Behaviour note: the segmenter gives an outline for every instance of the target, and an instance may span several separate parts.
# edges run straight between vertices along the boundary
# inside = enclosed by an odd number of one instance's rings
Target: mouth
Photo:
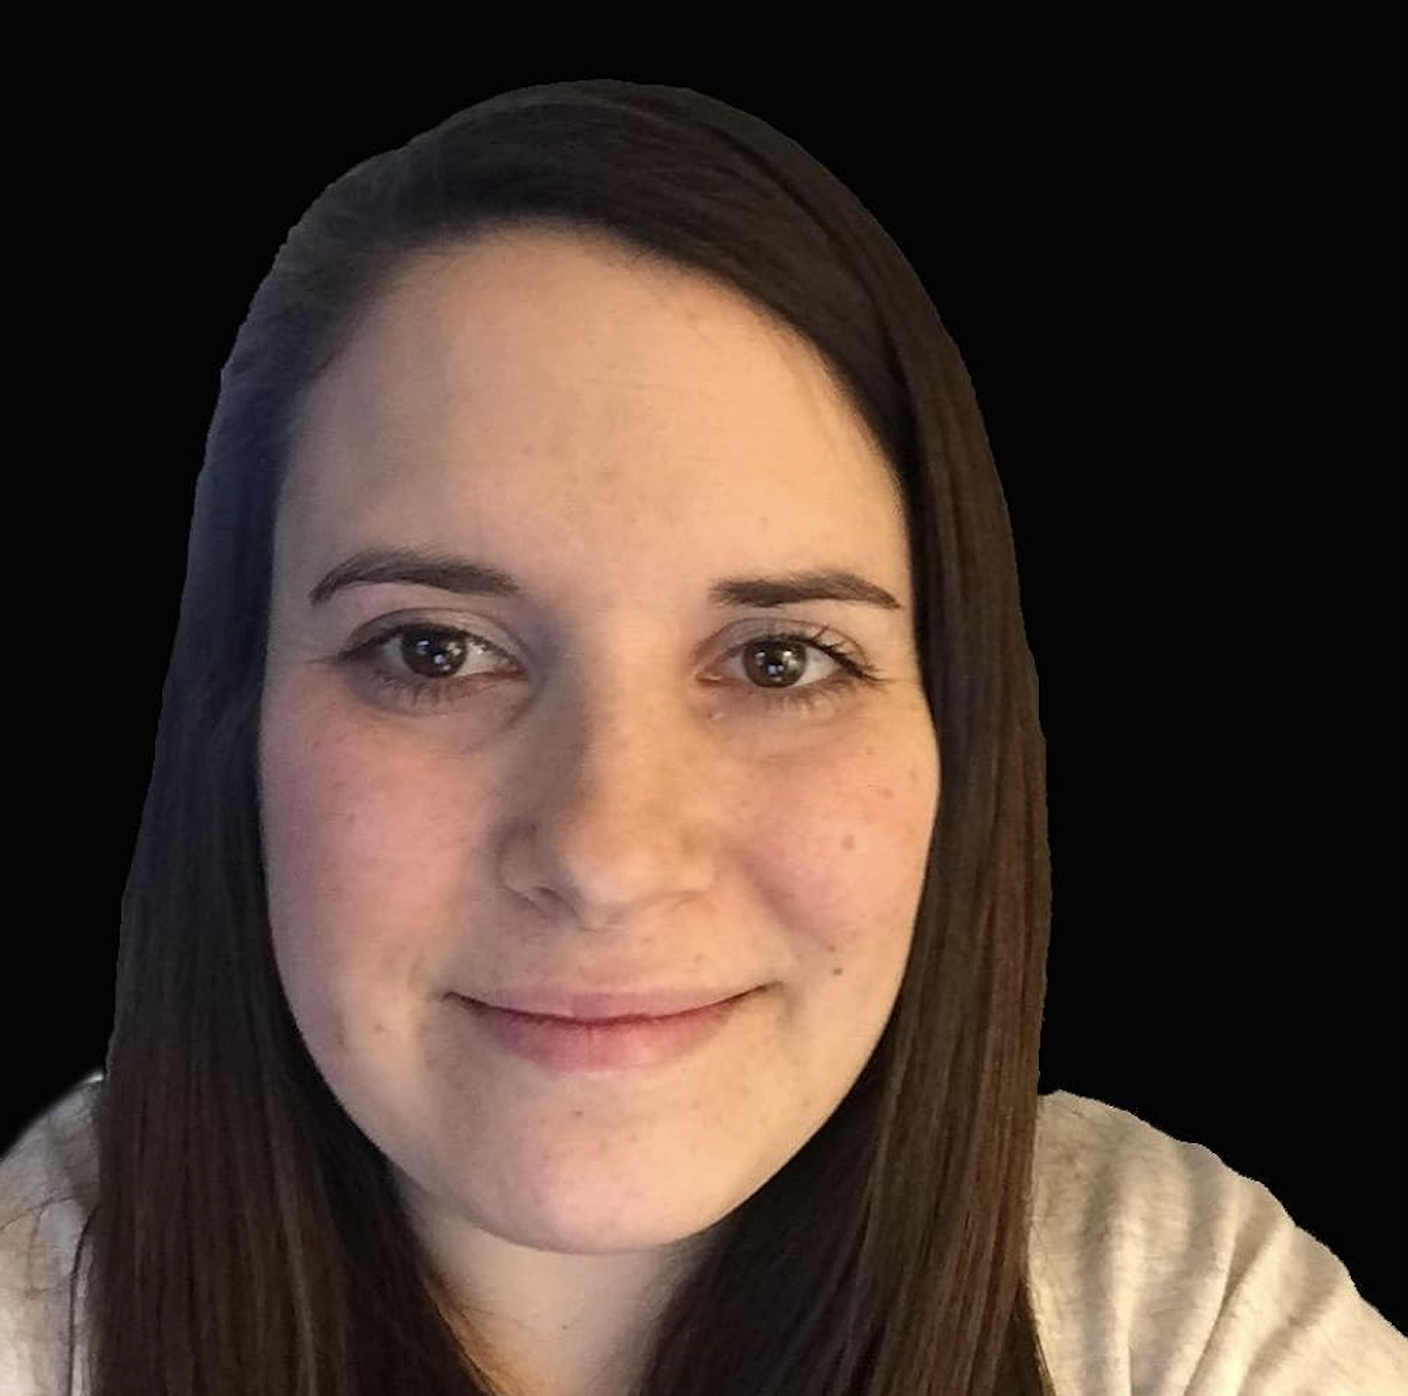
[[[678,1017],[742,997],[757,989],[677,990],[666,989],[623,992],[598,992],[567,990],[541,990],[496,993],[493,998],[466,998],[487,1008],[526,1017],[572,1023],[607,1025],[630,1022],[646,1022]]]
[[[586,1071],[661,1066],[688,1056],[719,1035],[762,990],[756,989],[669,1012],[599,1012],[583,1016],[527,1012],[454,995],[479,1033],[510,1054],[555,1071]]]

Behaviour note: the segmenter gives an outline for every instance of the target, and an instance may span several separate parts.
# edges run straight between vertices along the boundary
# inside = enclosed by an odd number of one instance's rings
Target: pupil
[[[431,635],[403,639],[403,654],[412,670],[442,677],[453,674],[464,662],[468,648],[464,640],[452,635]],[[762,661],[755,666],[755,674],[772,686],[782,686],[787,680],[799,677],[804,667],[800,647],[787,641],[752,646],[748,653],[749,661]]]
[[[771,654],[780,654],[789,657],[781,661],[764,661],[761,667],[761,675],[775,686],[780,686],[781,681],[799,676],[803,667],[799,647],[789,642],[774,642],[752,647],[749,652],[750,660]]]
[[[467,653],[467,646],[464,640],[453,636],[430,635],[417,638],[403,646],[409,666],[414,670],[419,663],[425,665],[428,672],[437,676],[452,674],[463,662]]]

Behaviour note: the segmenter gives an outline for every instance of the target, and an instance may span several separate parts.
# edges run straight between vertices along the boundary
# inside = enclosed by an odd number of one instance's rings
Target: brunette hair
[[[265,899],[256,757],[276,508],[305,394],[352,338],[373,297],[423,254],[455,250],[486,230],[529,225],[570,227],[731,284],[813,343],[882,447],[903,494],[915,589],[915,637],[943,761],[943,784],[910,960],[889,1025],[852,1091],[793,1159],[741,1206],[664,1318],[638,1396],[1012,1396],[1049,1390],[1026,1283],[1050,903],[1043,740],[1006,506],[969,377],[918,275],[860,200],[807,151],[760,119],[694,90],[614,80],[579,80],[504,92],[357,166],[328,186],[289,233],[254,297],[225,366],[195,496],[185,586],[163,695],[151,778],[123,899],[115,1019],[97,1111],[99,1194],[84,1241],[91,1249],[89,1372],[93,1396],[458,1396],[495,1392],[491,1357],[455,1340],[445,1293],[414,1239],[383,1158],[340,1108],[304,1048],[275,971]]]

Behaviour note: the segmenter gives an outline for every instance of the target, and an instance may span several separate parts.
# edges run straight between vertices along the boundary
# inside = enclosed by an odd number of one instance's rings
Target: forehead
[[[908,587],[902,500],[880,450],[812,345],[727,285],[635,252],[601,235],[556,229],[514,229],[415,260],[400,271],[370,306],[348,348],[310,392],[298,425],[282,525],[310,549],[411,543],[456,547],[467,530],[477,546],[499,542],[518,553],[554,549],[560,559],[633,543],[685,562],[718,540],[745,537],[762,565],[778,562],[777,550],[826,550],[830,562],[891,562],[890,584]]]

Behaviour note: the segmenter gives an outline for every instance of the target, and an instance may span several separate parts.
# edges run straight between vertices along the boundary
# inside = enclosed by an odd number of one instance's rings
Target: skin
[[[417,1231],[495,1359],[524,1392],[571,1396],[624,1389],[660,1304],[723,1220],[804,1146],[849,1091],[881,1035],[903,978],[939,795],[941,761],[913,640],[912,583],[901,498],[879,450],[810,345],[729,288],[583,232],[518,228],[415,262],[394,279],[305,403],[278,520],[260,744],[261,811],[273,946],[289,1005],[313,1059],[349,1115],[389,1160]],[[543,985],[603,988],[760,988],[712,1039],[683,1059],[657,1066],[589,1072],[548,1069],[504,1051],[452,997]],[[386,617],[463,628],[506,652],[468,655],[458,672],[489,674],[437,709],[413,707],[374,687],[373,668],[414,677],[394,639],[361,667],[341,656]],[[373,544],[426,548],[491,562],[523,582],[524,598],[471,596],[409,583],[358,584],[313,607],[309,590],[338,561]],[[738,651],[745,640],[802,626],[864,659],[886,682],[840,689],[814,708],[770,708],[766,672]],[[901,610],[833,600],[720,609],[706,598],[715,578],[845,566],[892,592]],[[839,668],[824,652],[806,649],[796,687],[822,683]]]

